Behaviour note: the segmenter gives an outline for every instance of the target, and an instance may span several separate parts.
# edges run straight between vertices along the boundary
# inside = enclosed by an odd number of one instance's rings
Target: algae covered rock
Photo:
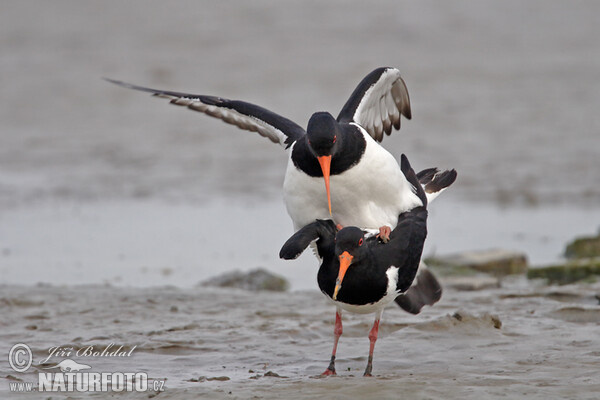
[[[236,288],[252,291],[268,290],[266,291],[285,291],[289,289],[289,284],[286,279],[263,269],[260,268],[246,272],[236,271],[223,274],[209,279],[201,283],[201,286],[208,286]]]
[[[594,280],[600,277],[600,257],[595,258],[579,259],[574,261],[570,261],[563,264],[554,265],[529,269],[526,276],[530,279],[546,279],[549,283],[562,285],[584,280]]]
[[[600,257],[600,235],[592,237],[583,237],[575,239],[575,240],[567,245],[565,252],[565,257],[572,259],[577,258],[581,258]]]
[[[482,272],[497,276],[503,276],[511,274],[523,274],[527,269],[527,258],[525,254],[520,252],[501,249],[492,249],[488,250],[468,251],[448,255],[431,257],[426,259],[426,263],[434,267],[443,275],[468,275],[477,272]]]

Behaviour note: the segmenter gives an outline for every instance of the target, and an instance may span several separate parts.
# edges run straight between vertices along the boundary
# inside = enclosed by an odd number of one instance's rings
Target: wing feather
[[[260,106],[245,102],[217,97],[154,89],[131,84],[120,81],[104,78],[106,80],[122,87],[147,92],[161,98],[171,99],[171,104],[187,107],[192,110],[201,112],[243,129],[257,133],[275,143],[288,147],[305,133],[304,129],[292,121]]]
[[[406,119],[411,119],[410,98],[405,84],[398,69],[383,67],[374,70],[361,81],[345,104],[337,118],[339,122],[354,122],[361,126],[377,141],[383,141],[383,133],[390,135],[393,128],[400,129],[402,114]]]

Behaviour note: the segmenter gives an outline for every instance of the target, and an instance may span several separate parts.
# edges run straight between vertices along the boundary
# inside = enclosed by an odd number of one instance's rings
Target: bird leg
[[[372,373],[372,365],[374,349],[376,340],[377,340],[380,320],[381,313],[377,314],[377,315],[372,328],[368,336],[370,341],[370,348],[367,366],[364,373],[364,376],[372,376],[371,371]]]
[[[390,239],[391,229],[389,226],[383,226],[379,228],[379,234],[376,236],[379,238],[385,243],[389,242]]]
[[[334,330],[334,344],[331,358],[330,363],[327,369],[321,374],[324,376],[336,375],[335,366],[335,362],[337,347],[339,339],[343,332],[341,316],[341,309],[336,310],[336,318]]]

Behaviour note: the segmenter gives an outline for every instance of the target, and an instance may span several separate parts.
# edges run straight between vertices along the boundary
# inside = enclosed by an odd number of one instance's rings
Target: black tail
[[[397,297],[395,301],[401,308],[410,313],[414,314],[418,314],[425,305],[431,306],[441,299],[442,292],[442,288],[434,274],[427,269],[421,267],[416,278],[416,283],[411,286],[407,291]]]
[[[416,195],[420,198],[425,208],[427,205],[427,200],[425,192],[418,179],[407,158],[405,154],[401,154],[401,170],[410,184],[415,188]]]
[[[457,172],[453,169],[440,172],[438,168],[430,168],[419,172],[416,175],[420,184],[422,185],[427,193],[435,193],[440,191],[446,188],[452,184],[456,180],[457,176]]]

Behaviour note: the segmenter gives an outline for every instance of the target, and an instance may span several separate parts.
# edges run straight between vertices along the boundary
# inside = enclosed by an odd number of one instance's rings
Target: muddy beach
[[[104,286],[3,286],[0,301],[3,316],[2,341],[6,343],[21,341],[30,344],[36,361],[47,358],[50,345],[82,349],[91,346],[100,349],[110,344],[133,350],[131,357],[74,357],[80,362],[91,364],[95,371],[140,371],[157,380],[165,380],[165,389],[158,398],[308,398],[325,394],[334,398],[390,398],[398,396],[413,398],[565,398],[594,399],[600,389],[597,367],[599,341],[597,333],[600,313],[596,296],[600,291],[599,284],[556,287],[539,286],[508,280],[501,288],[467,292],[447,288],[440,303],[416,316],[408,315],[395,306],[386,309],[375,354],[373,379],[362,377],[368,351],[367,333],[372,322],[370,316],[344,315],[345,325],[338,352],[338,377],[318,378],[327,363],[332,339],[334,309],[322,294],[314,290],[288,293],[251,292],[207,288],[183,289],[172,287],[131,288]],[[2,364],[2,377],[15,376],[24,381],[35,380],[41,369],[34,367],[26,374],[16,374]],[[141,399],[154,393],[138,393]],[[31,293],[24,299],[23,291]]]
[[[338,377],[323,379],[315,377],[325,368],[331,351],[334,309],[316,288],[317,261],[309,254],[292,263],[278,259],[278,251],[293,230],[280,197],[287,154],[263,138],[141,94],[113,87],[99,78],[108,77],[156,87],[237,98],[266,106],[304,126],[315,110],[338,111],[358,81],[375,66],[388,65],[400,68],[411,95],[413,119],[382,143],[397,157],[406,152],[415,168],[457,168],[459,180],[431,205],[425,256],[492,248],[510,249],[526,254],[530,268],[563,261],[564,246],[576,236],[597,234],[600,226],[600,126],[595,116],[600,105],[599,3],[593,2],[406,2],[249,3],[149,2],[135,0],[124,4],[95,1],[15,2],[4,5],[0,17],[2,90],[0,96],[0,350],[3,360],[17,342],[30,345],[34,362],[28,372],[16,373],[5,360],[0,363],[0,398],[39,398],[40,394],[11,392],[11,383],[26,383],[68,355],[40,364],[55,346],[75,352],[88,348],[131,351],[129,356],[70,357],[98,372],[142,372],[166,390],[119,394],[135,398],[383,398],[476,399],[486,398],[595,399],[600,392],[599,283],[592,279],[560,287],[519,276],[502,279],[500,286],[464,291],[446,281],[442,302],[414,317],[392,306],[385,311],[375,352],[374,379],[363,379],[371,317],[346,314],[338,354]],[[289,293],[255,292],[201,287],[198,283],[225,272],[261,267],[289,280]],[[108,398],[108,393],[74,393],[71,397]],[[44,397],[63,398],[70,394],[49,393]]]

